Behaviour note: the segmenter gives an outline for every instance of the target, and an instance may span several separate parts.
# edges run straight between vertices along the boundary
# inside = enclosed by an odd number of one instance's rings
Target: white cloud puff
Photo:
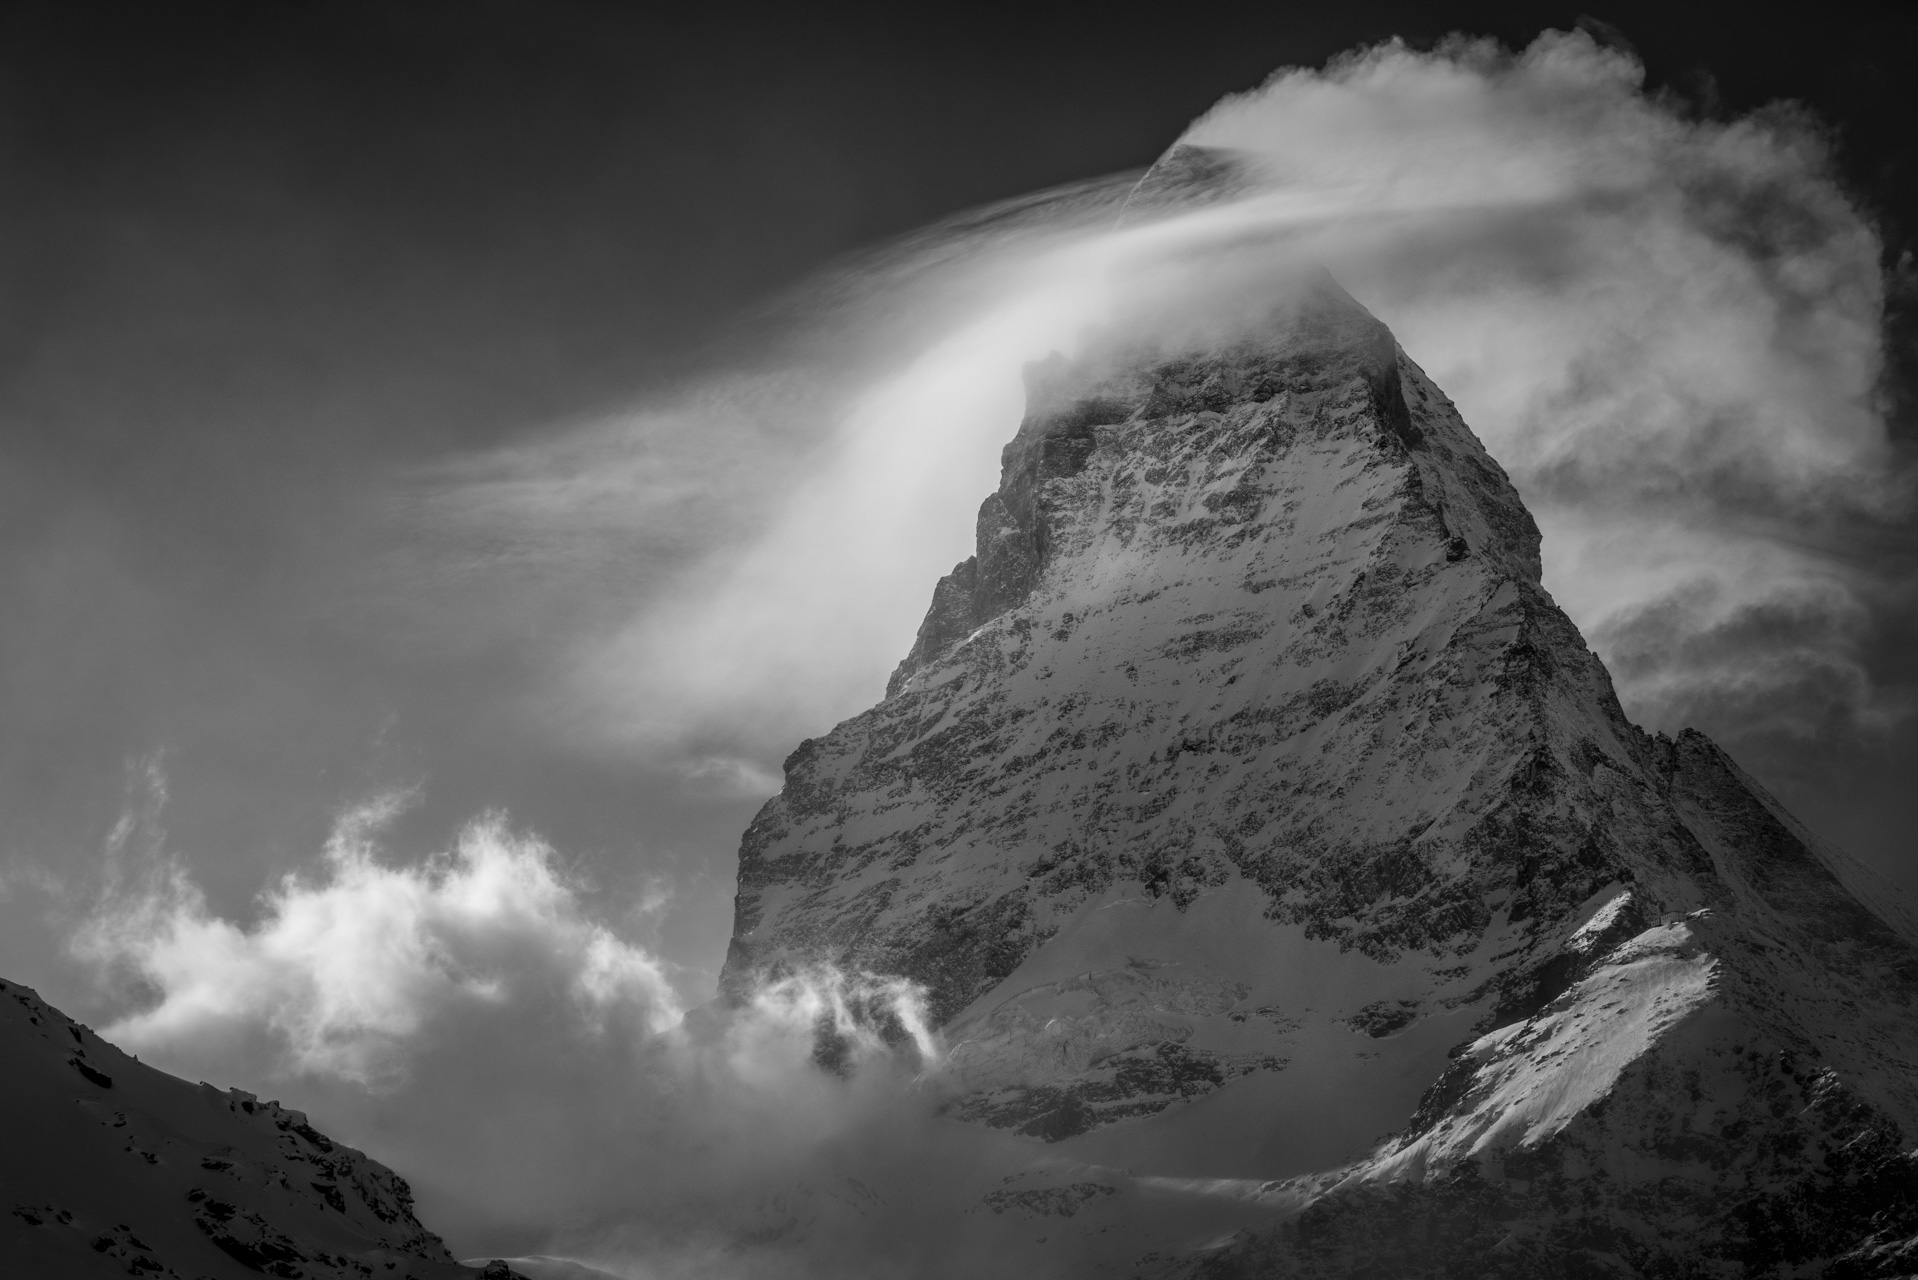
[[[381,863],[374,837],[398,810],[403,797],[391,794],[345,813],[325,846],[321,877],[290,875],[262,898],[260,920],[247,927],[216,917],[177,863],[153,866],[137,891],[114,893],[76,938],[76,949],[94,959],[128,968],[160,994],[159,1003],[106,1027],[108,1038],[142,1049],[267,1031],[276,1039],[289,1069],[375,1084],[402,1068],[407,1042],[423,1034],[429,1021],[460,1005],[503,1005],[518,999],[529,984],[573,1002],[585,1017],[602,1020],[617,1008],[630,1011],[655,1034],[678,1024],[683,1010],[660,961],[585,916],[579,891],[559,873],[553,851],[534,835],[513,832],[501,815],[487,815],[462,830],[452,851],[411,867]]]
[[[447,852],[409,865],[390,863],[380,836],[409,799],[394,792],[340,815],[313,874],[288,876],[259,899],[257,918],[245,923],[218,916],[165,842],[165,772],[152,760],[136,771],[133,800],[110,837],[104,895],[71,944],[106,975],[135,979],[121,995],[138,1007],[101,1033],[165,1070],[293,1099],[329,1134],[372,1151],[413,1180],[425,1219],[467,1251],[511,1252],[565,1237],[577,1248],[608,1247],[685,1272],[734,1231],[755,1230],[768,1202],[829,1167],[875,1154],[912,1164],[911,1142],[931,1103],[913,1081],[943,1059],[918,990],[907,981],[823,969],[786,975],[689,1021],[663,962],[597,919],[595,893],[563,872],[554,849],[493,813],[468,824]]]

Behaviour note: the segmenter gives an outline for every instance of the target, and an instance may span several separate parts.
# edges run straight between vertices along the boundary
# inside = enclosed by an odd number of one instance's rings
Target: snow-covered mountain
[[[411,1192],[403,1179],[362,1153],[333,1141],[309,1125],[305,1115],[243,1092],[191,1084],[136,1061],[15,983],[0,983],[0,1209],[0,1275],[38,1278],[139,1277],[191,1280],[270,1276],[333,1280],[474,1278],[414,1216]]]
[[[799,747],[741,845],[736,925],[722,986],[737,995],[764,974],[820,963],[918,981],[949,1046],[950,1115],[1014,1139],[1032,1163],[984,1198],[990,1212],[1035,1214],[1099,1263],[1201,1268],[1206,1275],[1894,1275],[1917,1271],[1918,957],[1910,914],[1865,872],[1817,841],[1703,735],[1649,736],[1626,720],[1605,670],[1540,582],[1539,532],[1505,474],[1386,328],[1323,276],[1300,285],[1239,337],[1185,346],[1108,344],[1031,369],[1027,416],[978,515],[977,552],[945,577],[884,702]],[[1187,1205],[1143,1262],[1138,1222],[1172,1201]]]

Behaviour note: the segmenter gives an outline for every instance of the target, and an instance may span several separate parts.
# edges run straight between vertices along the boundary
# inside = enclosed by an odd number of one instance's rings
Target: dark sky
[[[480,807],[506,805],[618,890],[659,872],[680,878],[686,906],[664,926],[667,953],[710,965],[723,943],[734,843],[756,802],[683,788],[641,769],[516,733],[503,694],[524,677],[514,655],[483,647],[438,656],[376,643],[339,620],[366,490],[388,474],[616,405],[726,345],[739,317],[839,256],[971,206],[1146,164],[1220,95],[1390,34],[1425,42],[1459,29],[1519,44],[1584,17],[1578,7],[1288,4],[756,11],[717,5],[664,21],[642,5],[531,3],[13,5],[0,14],[0,866],[0,971],[64,996],[58,924],[124,804],[130,762],[160,752],[171,786],[164,824],[217,905],[232,910],[318,848],[333,810],[368,785],[421,783],[425,799],[407,828],[423,850]],[[1824,4],[1732,22],[1666,5],[1603,6],[1595,26],[1637,49],[1654,82],[1722,114],[1794,97],[1832,123],[1844,176],[1882,227],[1894,265],[1918,236],[1910,123],[1918,118],[1918,21],[1900,8]],[[1865,750],[1750,743],[1747,758],[1815,826],[1910,881],[1918,739],[1908,725]],[[1874,660],[1885,687],[1912,689],[1914,620],[1890,621]],[[1912,321],[1894,316],[1892,396],[1918,369]],[[1880,554],[1909,562],[1911,541],[1893,531]],[[1909,448],[1915,418],[1900,402],[1893,429]]]

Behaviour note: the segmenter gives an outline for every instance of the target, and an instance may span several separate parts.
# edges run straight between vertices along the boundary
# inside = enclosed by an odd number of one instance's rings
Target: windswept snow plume
[[[397,605],[413,621],[406,637],[432,647],[531,644],[553,678],[535,713],[567,740],[668,754],[679,772],[720,789],[771,794],[778,760],[799,735],[867,701],[910,640],[925,587],[964,549],[978,495],[995,482],[997,442],[1022,411],[1021,365],[1078,323],[1087,300],[1077,284],[1033,293],[1032,281],[1077,266],[1074,249],[1111,222],[1136,174],[1058,190],[966,216],[845,265],[778,306],[741,340],[752,355],[715,358],[707,371],[639,408],[410,476],[398,498],[404,549],[390,553],[381,619]]]
[[[1315,70],[1289,70],[1208,112],[1182,141],[1232,151],[1241,170],[1225,199],[1114,225],[1124,180],[940,228],[819,286],[786,316],[807,333],[761,366],[712,374],[670,404],[426,477],[426,506],[463,530],[481,580],[534,547],[551,554],[528,589],[548,594],[589,564],[591,604],[557,623],[549,717],[584,738],[773,764],[793,741],[866,703],[910,641],[929,582],[964,553],[976,503],[1020,414],[1022,365],[1075,346],[1086,327],[1155,326],[1169,298],[1188,311],[1239,305],[1288,264],[1321,263],[1398,334],[1510,470],[1545,528],[1548,583],[1613,667],[1631,710],[1659,728],[1699,719],[1721,733],[1845,734],[1901,712],[1900,693],[1876,687],[1861,655],[1875,618],[1902,589],[1834,548],[1909,510],[1876,400],[1883,299],[1877,236],[1834,181],[1819,126],[1788,107],[1727,123],[1699,120],[1642,90],[1642,67],[1582,34],[1548,33],[1521,54],[1462,39],[1427,53],[1388,43]],[[629,569],[609,581],[605,554],[560,560],[588,546],[625,548]]]

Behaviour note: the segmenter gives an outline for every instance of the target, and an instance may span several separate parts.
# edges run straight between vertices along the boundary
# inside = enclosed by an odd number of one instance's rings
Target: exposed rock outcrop
[[[0,1207],[0,1254],[6,1274],[23,1276],[280,1277],[313,1280],[445,1280],[472,1275],[414,1215],[411,1189],[394,1171],[316,1130],[302,1113],[238,1090],[193,1085],[138,1062],[48,1005],[27,987],[0,981]]]

